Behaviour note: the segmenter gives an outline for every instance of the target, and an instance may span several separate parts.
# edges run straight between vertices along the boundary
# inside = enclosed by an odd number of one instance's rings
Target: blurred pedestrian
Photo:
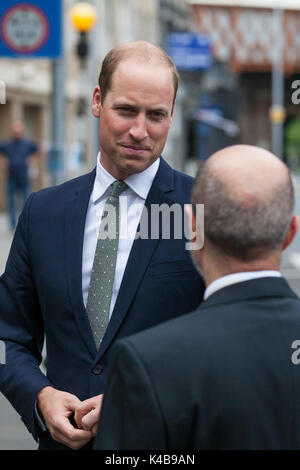
[[[195,182],[192,193],[192,204],[205,204],[204,231],[204,244],[200,247],[194,238],[193,261],[204,277],[206,285],[203,302],[196,311],[119,341],[112,350],[95,448],[103,450],[156,449],[162,450],[231,449],[300,449],[300,395],[296,392],[300,389],[299,350],[295,352],[300,336],[300,300],[280,274],[281,253],[292,241],[298,229],[298,217],[293,215],[294,195],[289,171],[282,161],[265,150],[249,146],[233,146],[218,152],[206,161]],[[192,210],[188,205],[191,224],[194,231],[200,230]]]
[[[11,139],[0,142],[0,153],[4,155],[8,160],[7,198],[8,209],[11,229],[14,230],[16,225],[17,216],[16,205],[16,196],[19,195],[23,198],[23,206],[30,192],[28,171],[29,169],[29,160],[32,155],[38,152],[38,146],[36,142],[25,138],[25,127],[23,121],[14,121],[11,127]]]

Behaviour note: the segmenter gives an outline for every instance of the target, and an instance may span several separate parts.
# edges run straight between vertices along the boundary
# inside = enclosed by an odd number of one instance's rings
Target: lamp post
[[[79,80],[79,97],[77,111],[77,128],[76,132],[77,140],[74,151],[77,156],[77,167],[82,162],[82,158],[85,138],[85,122],[86,100],[86,85],[88,81],[87,74],[87,59],[89,55],[89,51],[88,34],[95,24],[97,19],[97,12],[95,7],[91,4],[87,2],[78,2],[70,9],[70,19],[72,24],[79,34],[76,49],[76,54],[78,58],[80,67]]]
[[[94,25],[96,21],[97,17],[97,12],[94,6],[87,2],[79,2],[72,7],[70,11],[70,18],[72,23],[75,28],[80,34],[79,39],[77,46],[77,54],[81,62],[85,61],[88,54],[88,33]]]
[[[284,149],[283,147],[284,137],[285,105],[284,100],[284,22],[283,24],[284,16],[284,10],[280,9],[273,9],[273,35],[274,39],[273,50],[272,85],[272,105],[270,111],[270,118],[272,125],[272,150],[279,158],[283,159]]]

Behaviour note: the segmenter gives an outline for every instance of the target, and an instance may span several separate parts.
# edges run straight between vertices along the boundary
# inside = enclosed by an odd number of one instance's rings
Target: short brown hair
[[[107,93],[110,89],[113,75],[117,67],[121,61],[132,58],[143,61],[149,61],[157,60],[169,68],[173,77],[174,95],[173,106],[175,102],[179,80],[179,76],[175,64],[165,51],[161,48],[145,41],[139,41],[134,43],[122,44],[112,49],[104,58],[101,69],[98,82],[101,92],[101,101],[103,102]]]

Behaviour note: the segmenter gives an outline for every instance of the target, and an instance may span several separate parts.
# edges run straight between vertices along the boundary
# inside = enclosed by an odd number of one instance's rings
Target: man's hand
[[[47,428],[51,434],[53,439],[69,447],[74,450],[77,450],[86,444],[92,439],[93,435],[91,431],[74,428],[69,419],[69,418],[81,404],[81,402],[76,396],[66,392],[59,391],[52,387],[47,386],[40,391],[37,397],[37,406],[43,417]]]
[[[93,397],[82,402],[80,406],[78,406],[75,412],[75,420],[78,427],[91,432],[94,437],[97,432],[98,424],[102,403],[103,398],[103,394]]]

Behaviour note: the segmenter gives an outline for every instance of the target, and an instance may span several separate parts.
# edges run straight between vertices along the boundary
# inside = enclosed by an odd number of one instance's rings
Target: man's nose
[[[136,118],[132,124],[132,125],[129,132],[132,138],[138,141],[140,141],[144,139],[148,136],[147,125],[147,121],[146,116],[145,116],[141,114],[136,117]]]

